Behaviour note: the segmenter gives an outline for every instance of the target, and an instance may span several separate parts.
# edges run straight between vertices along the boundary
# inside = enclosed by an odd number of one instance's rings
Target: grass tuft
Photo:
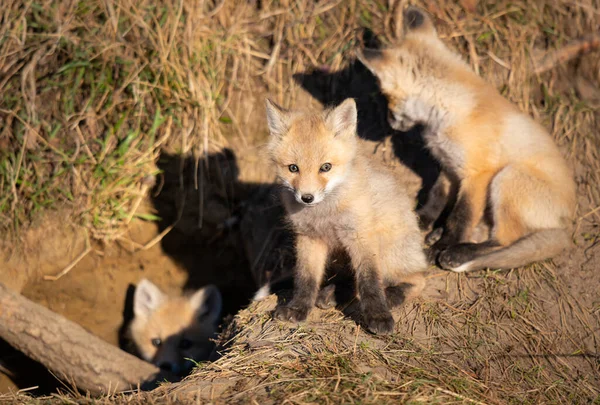
[[[161,152],[199,158],[227,147],[235,151],[240,164],[240,181],[264,181],[265,164],[251,158],[266,135],[263,98],[267,95],[283,105],[305,106],[314,102],[292,76],[315,70],[348,73],[365,30],[385,43],[394,41],[390,2],[381,0],[169,2],[162,0],[4,0],[0,14],[0,225],[3,233],[16,232],[36,218],[66,208],[78,226],[86,228],[95,240],[116,240],[134,219],[156,221],[156,214],[137,211],[159,173],[156,163]],[[600,402],[598,354],[600,303],[590,295],[600,233],[600,152],[598,95],[600,79],[600,58],[594,53],[560,65],[540,75],[532,73],[532,59],[596,30],[600,23],[599,0],[520,0],[458,1],[411,1],[432,13],[443,40],[463,55],[473,68],[509,99],[548,128],[574,168],[578,185],[579,212],[573,237],[579,247],[572,262],[540,263],[510,272],[481,271],[471,275],[437,275],[431,281],[445,296],[415,303],[400,313],[399,332],[388,339],[368,336],[337,311],[315,312],[317,318],[298,328],[271,321],[272,300],[246,309],[235,318],[238,331],[228,352],[217,362],[200,367],[194,376],[177,385],[165,385],[154,392],[100,398],[95,403],[175,403],[186,397],[221,403],[487,403],[595,403]],[[75,395],[34,399],[20,394],[0,397],[0,402],[62,403],[93,403],[91,399]],[[326,75],[323,87],[335,95],[338,90]],[[476,4],[472,11],[462,4]]]

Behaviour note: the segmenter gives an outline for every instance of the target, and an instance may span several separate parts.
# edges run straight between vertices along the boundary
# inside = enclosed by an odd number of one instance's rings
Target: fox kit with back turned
[[[412,209],[412,202],[387,168],[370,158],[359,141],[357,134],[357,112],[354,100],[348,99],[335,109],[313,114],[286,110],[267,100],[267,113],[270,135],[268,149],[282,186],[281,198],[296,235],[297,262],[294,277],[294,291],[292,299],[287,306],[279,306],[274,315],[281,320],[302,321],[314,305],[330,254],[341,248],[349,255],[355,275],[363,321],[367,329],[375,333],[391,333],[395,323],[388,307],[401,303],[408,291],[414,294],[420,292],[425,284],[422,272],[427,266],[420,240],[420,233],[416,217]]]
[[[494,88],[473,72],[459,56],[446,47],[438,37],[432,22],[425,12],[410,6],[403,13],[403,33],[396,47],[384,50],[363,50],[358,57],[378,78],[382,91],[388,97],[390,123],[395,129],[405,130],[419,122],[425,126],[423,135],[427,146],[442,166],[444,175],[432,190],[432,195],[439,194],[445,175],[457,185],[458,192],[455,204],[447,219],[441,239],[434,244],[430,251],[441,267],[458,272],[487,268],[508,269],[555,256],[570,244],[568,229],[575,210],[575,185],[571,171],[547,131],[501,96]],[[491,229],[488,241],[472,244],[474,231],[488,211]],[[440,201],[429,201],[420,213],[422,222],[427,225],[431,224],[439,213]]]
[[[215,345],[209,340],[215,336],[221,311],[222,298],[220,292],[213,284],[200,289],[188,296],[169,296],[160,291],[158,287],[146,279],[142,279],[134,292],[134,317],[129,328],[129,336],[142,358],[169,372],[179,375],[187,374],[193,366],[195,361],[206,360]]]

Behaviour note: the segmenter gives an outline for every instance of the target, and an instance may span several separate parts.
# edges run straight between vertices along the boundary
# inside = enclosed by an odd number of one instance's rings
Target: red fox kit
[[[459,187],[456,202],[447,220],[441,238],[431,249],[431,254],[443,268],[459,272],[485,268],[512,268],[554,256],[570,244],[568,230],[575,208],[575,186],[571,171],[546,130],[506,100],[490,85],[474,73],[460,57],[446,47],[438,37],[432,21],[425,13],[410,6],[403,14],[404,33],[397,46],[386,50],[364,50],[358,57],[378,78],[382,91],[388,97],[390,126],[398,130],[405,130],[417,123],[425,125],[423,136],[428,147],[442,166],[444,174]],[[489,239],[482,243],[473,243],[473,232],[484,217],[484,212],[490,212],[491,228]],[[420,213],[422,222],[429,226],[439,213],[440,201],[429,201]],[[440,181],[431,192],[438,195],[445,176],[440,176]]]
[[[296,234],[297,265],[295,270],[293,299],[287,305],[276,308],[275,317],[283,320],[302,321],[315,304],[328,258],[335,250],[342,249],[349,255],[355,274],[363,321],[367,328],[374,333],[389,333],[393,331],[394,321],[388,306],[400,304],[405,297],[404,287],[411,284],[413,294],[420,292],[424,285],[423,271],[426,267],[417,220],[410,200],[388,169],[369,157],[360,144],[356,133],[357,113],[355,101],[349,98],[335,109],[316,114],[287,111],[267,99],[267,115],[270,133],[268,149],[282,187],[281,197],[289,219]]]
[[[210,340],[215,334],[221,310],[221,296],[219,291],[215,286],[210,285],[200,289],[190,296],[176,297],[169,296],[160,291],[154,284],[144,278],[137,286],[134,296],[134,317],[130,326],[129,334],[140,354],[144,359],[167,371],[177,374],[185,374],[191,370],[195,361],[204,360],[208,357],[214,345]]]

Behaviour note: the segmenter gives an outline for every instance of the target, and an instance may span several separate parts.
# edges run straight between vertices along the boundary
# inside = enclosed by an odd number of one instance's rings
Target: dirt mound
[[[128,288],[146,276],[167,292],[214,283],[221,287],[230,314],[246,304],[260,274],[274,266],[286,271],[282,253],[267,243],[270,232],[242,233],[239,225],[256,218],[271,223],[258,209],[269,197],[255,199],[273,180],[259,147],[266,135],[262,101],[267,94],[282,104],[297,107],[335,104],[350,96],[358,102],[360,136],[372,142],[374,150],[414,186],[420,202],[438,169],[425,152],[417,130],[404,135],[391,130],[386,120],[387,106],[374,78],[353,57],[354,48],[392,40],[393,23],[388,2],[206,2],[201,6],[160,1],[46,2],[41,6],[13,0],[7,6],[1,29],[7,41],[0,41],[1,68],[0,139],[0,225],[3,230],[1,279],[30,298],[71,319],[111,343],[118,344]],[[544,74],[532,74],[532,57],[567,48],[571,41],[597,31],[599,1],[440,2],[413,2],[432,13],[444,41],[462,53],[476,71],[549,129],[576,172],[579,206],[573,234],[575,249],[554,260],[507,272],[486,271],[463,275],[432,272],[426,295],[397,312],[398,334],[385,338],[367,335],[339,309],[313,312],[309,322],[298,327],[270,320],[275,298],[242,311],[224,336],[232,343],[217,362],[203,365],[186,381],[148,393],[98,399],[99,403],[171,402],[198,397],[221,403],[339,402],[582,403],[597,401],[600,384],[598,354],[600,261],[600,146],[599,129],[600,59],[597,52],[567,61],[558,61]],[[49,400],[92,402],[76,394]],[[27,402],[28,397],[7,395],[0,400]],[[55,275],[68,270],[58,281],[43,280],[43,275]]]

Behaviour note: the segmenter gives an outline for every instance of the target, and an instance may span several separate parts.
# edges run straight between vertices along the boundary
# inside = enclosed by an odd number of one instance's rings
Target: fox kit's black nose
[[[301,196],[302,201],[308,204],[309,203],[313,202],[314,198],[315,197],[311,194],[306,194]]]

